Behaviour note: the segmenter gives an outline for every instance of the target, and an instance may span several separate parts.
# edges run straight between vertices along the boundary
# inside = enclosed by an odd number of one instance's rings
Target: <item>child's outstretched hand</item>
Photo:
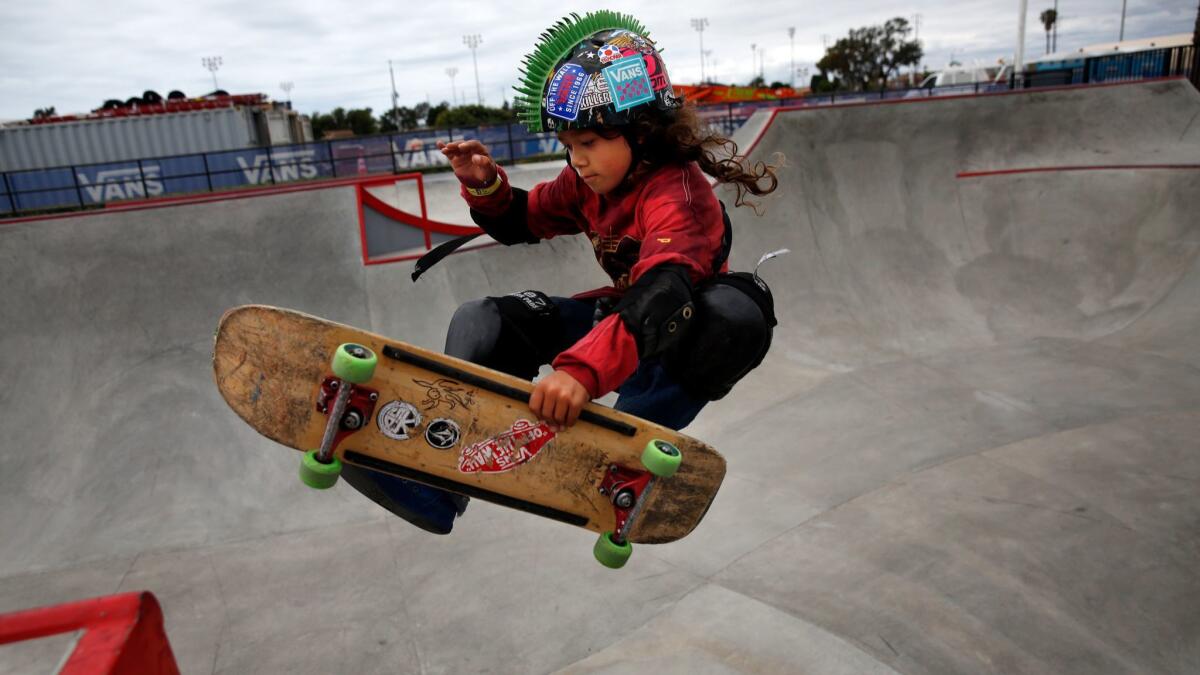
[[[566,372],[556,370],[538,382],[533,389],[530,401],[530,409],[540,419],[548,423],[553,431],[558,433],[575,424],[585,405],[590,399],[589,393],[583,385]]]
[[[456,176],[469,187],[477,188],[491,186],[497,178],[497,168],[485,145],[475,139],[460,142],[446,143],[439,141],[436,145],[449,160]]]

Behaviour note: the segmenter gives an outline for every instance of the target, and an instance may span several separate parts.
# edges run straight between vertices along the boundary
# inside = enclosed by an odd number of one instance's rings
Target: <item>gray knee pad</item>
[[[499,342],[502,330],[502,319],[499,309],[493,301],[487,298],[466,302],[457,309],[449,325],[444,352],[445,354],[476,363],[484,363]]]

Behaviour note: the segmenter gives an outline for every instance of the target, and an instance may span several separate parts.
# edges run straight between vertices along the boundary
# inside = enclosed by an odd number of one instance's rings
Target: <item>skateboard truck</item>
[[[600,493],[608,497],[614,505],[615,527],[611,538],[616,545],[626,544],[627,537],[655,483],[654,474],[644,471],[630,469],[616,465],[611,465],[599,489]]]
[[[681,465],[682,455],[674,445],[657,439],[649,441],[640,458],[645,470],[613,465],[609,466],[599,488],[599,492],[610,499],[614,507],[615,525],[613,531],[602,533],[594,548],[594,555],[601,564],[611,568],[621,568],[633,552],[628,537],[658,479],[673,476]]]
[[[333,375],[323,379],[315,406],[319,412],[329,416],[319,448],[305,454],[300,470],[300,478],[306,485],[318,489],[327,489],[335,484],[341,471],[341,462],[333,454],[335,448],[347,436],[364,427],[372,417],[379,393],[362,385],[373,377],[377,361],[376,355],[364,346],[346,343],[338,346],[331,363]]]
[[[330,464],[333,451],[341,440],[364,427],[373,416],[376,403],[379,397],[378,393],[371,389],[347,383],[331,375],[322,382],[316,405],[318,411],[329,416],[322,442],[317,454],[317,460],[324,464]],[[332,399],[332,412],[330,404]]]

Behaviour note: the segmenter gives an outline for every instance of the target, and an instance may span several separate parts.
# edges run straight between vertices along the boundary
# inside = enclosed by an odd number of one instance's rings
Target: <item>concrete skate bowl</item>
[[[786,153],[779,191],[762,200],[762,216],[735,208],[734,267],[748,270],[764,251],[788,247],[793,253],[763,266],[781,319],[768,361],[688,429],[726,454],[730,473],[710,513],[693,535],[673,545],[637,547],[629,567],[615,574],[592,563],[588,533],[476,501],[449,537],[428,536],[391,517],[345,486],[313,494],[295,480],[297,454],[259,438],[226,409],[211,381],[211,335],[222,310],[250,301],[292,307],[437,349],[454,307],[468,299],[532,288],[567,294],[603,284],[588,243],[577,238],[452,255],[413,285],[410,264],[363,266],[353,187],[340,187],[247,199],[0,226],[2,413],[0,507],[6,515],[0,571],[0,611],[143,588],[158,594],[183,672],[751,672],[892,673],[1195,672],[1200,665],[1200,546],[1200,337],[1197,212],[1200,189],[1200,96],[1184,82],[1171,82],[776,113],[753,144],[752,159]],[[50,646],[27,645],[24,652],[0,651],[0,673],[45,661]]]

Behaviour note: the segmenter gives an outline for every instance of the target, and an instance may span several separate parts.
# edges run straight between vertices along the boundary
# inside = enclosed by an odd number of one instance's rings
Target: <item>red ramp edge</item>
[[[0,615],[0,645],[35,639],[81,630],[85,631],[59,672],[64,675],[179,675],[179,671],[165,631],[161,607],[152,593],[143,591],[96,598],[47,607],[19,611]]]
[[[415,260],[433,248],[431,234],[438,233],[457,237],[482,233],[481,228],[456,225],[432,220],[428,218],[425,198],[423,173],[409,173],[364,180],[356,183],[356,206],[358,218],[363,265],[374,265]],[[398,223],[422,230],[424,234],[424,250],[419,252],[378,258],[371,258],[368,254],[365,213],[364,208],[369,208]],[[377,186],[394,184],[402,180],[415,180],[417,184],[421,213],[413,214],[394,207],[369,192],[369,188]],[[497,245],[493,243],[463,249],[458,252]]]

